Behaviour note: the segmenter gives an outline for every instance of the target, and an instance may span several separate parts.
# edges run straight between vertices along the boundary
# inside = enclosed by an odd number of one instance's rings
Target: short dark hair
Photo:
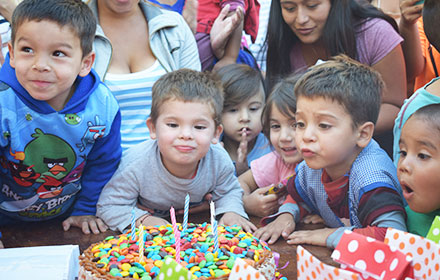
[[[423,18],[424,31],[429,42],[432,45],[436,48],[436,50],[440,51],[440,30],[437,30],[438,24],[438,17],[440,13],[440,1],[436,0],[425,0],[423,8],[423,14],[422,18]]]
[[[336,101],[342,105],[352,118],[355,127],[369,121],[375,124],[377,120],[381,104],[381,95],[384,87],[384,83],[379,73],[370,67],[362,64],[352,59],[345,55],[339,55],[324,63],[310,67],[308,71],[300,78],[295,87],[295,93],[297,100],[301,97],[312,98],[321,97]]]
[[[92,50],[97,23],[95,17],[89,7],[80,0],[23,0],[16,8],[13,13],[11,26],[12,26],[11,42],[14,44],[16,33],[21,24],[26,21],[39,21],[46,20],[54,22],[63,27],[68,25],[76,33],[80,40],[83,57],[90,53]]]
[[[432,104],[422,107],[416,111],[413,115],[410,116],[410,118],[417,118],[428,123],[432,127],[437,129],[437,131],[440,131],[440,104],[438,103],[436,104]]]
[[[224,94],[224,104],[223,111],[236,106],[255,95],[262,89],[264,94],[263,80],[259,71],[245,64],[230,64],[219,69],[216,73],[223,86]]]
[[[272,111],[272,107],[274,106],[285,116],[291,118],[295,118],[294,114],[296,113],[296,98],[294,92],[294,88],[296,83],[302,75],[299,74],[293,74],[278,82],[274,87],[272,91],[268,97],[262,114],[262,120],[263,132],[266,137],[270,140],[270,122]]]
[[[185,102],[201,102],[206,103],[212,106],[214,113],[213,118],[216,126],[220,125],[222,111],[224,98],[221,82],[215,78],[212,74],[207,72],[205,73],[188,69],[180,69],[166,74],[156,81],[152,88],[152,103],[150,117],[153,123],[156,123],[160,112],[160,108],[166,101],[175,99]]]

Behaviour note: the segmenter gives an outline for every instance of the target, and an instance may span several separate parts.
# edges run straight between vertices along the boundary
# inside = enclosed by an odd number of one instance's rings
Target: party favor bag
[[[428,239],[433,241],[438,244],[440,243],[440,216],[436,216],[434,219],[430,229],[426,237]]]
[[[298,245],[297,248],[297,280],[321,279],[325,280],[329,279],[348,280],[352,280],[361,279],[359,274],[354,272],[342,269],[329,265],[325,264],[315,257],[302,246]]]
[[[339,263],[341,263],[341,267],[360,273],[363,279],[400,279],[413,278],[413,269],[411,263],[412,259],[396,249],[389,246],[383,242],[379,242],[373,238],[369,237],[346,230],[340,241],[332,254],[332,258]]]
[[[266,278],[258,271],[250,265],[243,260],[239,258],[237,258],[232,269],[228,279],[231,280],[256,279],[254,280],[266,280]]]
[[[416,279],[440,279],[440,246],[434,242],[423,237],[391,228],[388,228],[384,242],[392,247],[398,248],[399,251],[412,258],[412,264],[414,268],[414,275]]]
[[[198,278],[195,276],[189,271],[184,267],[176,262],[173,258],[168,257],[167,259],[166,257],[158,275],[157,279],[162,280],[192,280]]]

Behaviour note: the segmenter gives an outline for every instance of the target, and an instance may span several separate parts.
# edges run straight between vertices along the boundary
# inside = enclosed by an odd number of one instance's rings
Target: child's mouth
[[[403,191],[409,194],[413,192],[413,190],[407,185],[402,185],[402,187]]]

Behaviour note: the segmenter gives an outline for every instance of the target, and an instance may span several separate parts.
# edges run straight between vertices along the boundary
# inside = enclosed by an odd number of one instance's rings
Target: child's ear
[[[214,136],[214,137],[211,142],[213,144],[217,144],[219,141],[219,139],[223,131],[223,127],[220,123],[220,125],[218,125],[215,131]]]
[[[359,126],[358,129],[358,136],[357,145],[362,148],[366,147],[370,141],[373,136],[375,126],[374,125],[372,122],[365,122],[365,123]]]
[[[10,57],[10,62],[9,62],[11,67],[14,68],[15,68],[15,56],[13,47],[11,42],[9,40],[8,44],[8,48]]]
[[[150,138],[152,139],[156,139],[156,128],[154,123],[150,117],[148,119],[147,117],[146,123],[150,133]]]
[[[79,76],[83,77],[87,76],[90,72],[94,62],[96,55],[94,51],[91,51],[91,52],[82,58],[81,64],[81,68],[79,74]]]

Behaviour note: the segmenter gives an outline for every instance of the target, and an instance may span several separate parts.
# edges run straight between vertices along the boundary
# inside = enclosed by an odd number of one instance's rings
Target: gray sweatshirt
[[[164,217],[168,215],[171,205],[177,210],[183,209],[186,193],[190,194],[190,205],[200,204],[207,193],[212,193],[217,215],[227,212],[234,212],[244,217],[248,218],[243,206],[242,199],[243,192],[237,179],[234,175],[234,166],[228,154],[221,145],[211,145],[209,150],[205,157],[200,160],[196,176],[191,179],[184,179],[176,177],[169,173],[162,163],[159,149],[156,140],[147,140],[129,149],[124,153],[117,171],[102,191],[97,206],[97,215],[113,230],[117,229],[122,232],[130,223],[132,209],[135,208],[136,219],[143,215],[149,213],[136,207],[137,202],[144,206],[154,210],[155,216]]]

